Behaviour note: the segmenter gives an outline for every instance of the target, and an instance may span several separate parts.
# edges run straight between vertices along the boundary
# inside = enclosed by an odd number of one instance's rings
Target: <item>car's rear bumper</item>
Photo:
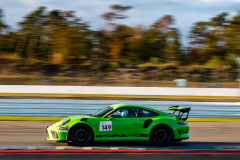
[[[174,132],[174,139],[179,140],[189,139],[189,126],[187,125],[183,126],[177,126],[179,127],[175,129]]]
[[[177,141],[186,140],[190,138],[188,136],[187,138],[179,139],[175,139],[172,141]]]

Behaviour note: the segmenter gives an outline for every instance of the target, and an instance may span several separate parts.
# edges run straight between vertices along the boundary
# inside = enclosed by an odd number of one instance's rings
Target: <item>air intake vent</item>
[[[58,135],[57,132],[52,130],[51,132],[54,139],[58,139]]]
[[[146,128],[152,123],[152,119],[148,119],[150,120],[146,120],[144,123],[143,127],[141,128]]]
[[[82,118],[81,121],[87,121],[87,118]]]

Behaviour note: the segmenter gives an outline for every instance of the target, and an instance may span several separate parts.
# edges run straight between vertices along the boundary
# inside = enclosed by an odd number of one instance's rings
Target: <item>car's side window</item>
[[[138,116],[137,115],[139,108],[132,107],[130,108],[129,109],[129,118],[133,118]]]
[[[132,107],[123,107],[125,108],[121,108],[110,114],[113,114],[115,118],[132,118],[137,117],[138,108]]]
[[[129,108],[128,107],[124,108],[121,108],[110,114],[113,114],[115,118],[124,118],[129,117]]]
[[[113,114],[115,118],[122,118],[121,113],[120,115],[119,109],[114,112],[110,114]]]
[[[154,112],[143,109],[139,109],[138,112],[137,117],[147,117],[158,116],[159,114]]]

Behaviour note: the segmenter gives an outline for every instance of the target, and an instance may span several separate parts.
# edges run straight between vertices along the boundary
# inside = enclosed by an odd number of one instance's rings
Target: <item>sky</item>
[[[129,18],[122,20],[117,20],[117,24],[124,24],[133,27],[137,25],[149,26],[151,25],[160,18],[165,15],[172,15],[175,21],[173,26],[179,29],[181,40],[184,46],[187,46],[189,39],[187,38],[190,30],[194,23],[200,21],[207,21],[211,18],[223,12],[228,12],[230,16],[236,15],[240,9],[240,0],[0,0],[0,8],[4,10],[5,22],[7,24],[13,29],[17,29],[17,23],[23,20],[24,16],[38,8],[40,6],[46,6],[48,11],[57,9],[62,10],[69,10],[76,11],[75,15],[79,17],[84,21],[89,23],[91,29],[97,30],[103,27],[104,20],[99,16],[106,12],[110,11],[109,5],[118,4],[125,6],[133,6],[133,8],[125,13]]]

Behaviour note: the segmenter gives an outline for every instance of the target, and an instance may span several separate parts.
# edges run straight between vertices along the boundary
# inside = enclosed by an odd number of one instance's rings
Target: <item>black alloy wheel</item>
[[[70,135],[70,139],[74,145],[79,146],[83,146],[88,145],[91,141],[92,143],[93,137],[93,132],[92,130],[89,126],[85,125],[81,125],[83,124],[75,126],[71,129]]]
[[[87,129],[83,128],[79,128],[75,131],[74,136],[74,138],[79,142],[85,142],[88,138],[89,133],[88,133]]]
[[[174,136],[171,128],[165,125],[159,125],[155,127],[154,127],[151,132],[150,136],[150,140],[154,145],[161,146],[165,146],[169,144],[173,140],[173,136]]]

